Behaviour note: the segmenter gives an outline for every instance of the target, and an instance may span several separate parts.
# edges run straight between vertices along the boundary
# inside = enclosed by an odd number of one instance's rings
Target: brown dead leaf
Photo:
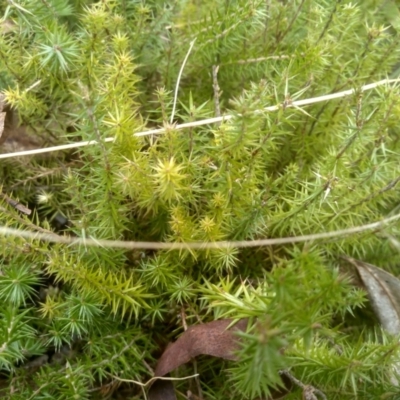
[[[245,331],[248,323],[248,319],[242,319],[233,325],[233,320],[227,319],[214,321],[204,324],[189,327],[175,342],[169,345],[162,355],[155,370],[155,376],[161,377],[165,375],[199,355],[208,355],[229,360],[236,360],[235,351],[239,349],[239,341],[235,332],[241,331]],[[156,380],[150,388],[148,395],[149,400],[176,400],[175,390],[172,382],[164,380]],[[290,390],[292,386],[292,382],[284,380],[286,389],[274,390],[269,400],[275,400],[282,399]]]
[[[247,324],[247,319],[241,320],[230,328],[227,329],[233,321],[229,319],[214,321],[204,324],[189,327],[178,339],[177,341],[169,345],[162,355],[157,365],[155,372],[155,376],[163,376],[199,355],[208,355],[231,360],[235,360],[234,351],[238,349],[238,342],[237,338],[234,334],[235,330],[245,331]]]
[[[400,280],[391,274],[371,264],[346,256],[344,258],[356,268],[367,292],[372,306],[383,328],[392,334],[400,334]]]
[[[239,320],[237,323],[230,327],[233,321],[229,319],[214,321],[204,324],[189,327],[175,342],[169,345],[162,355],[155,370],[155,376],[161,377],[165,375],[199,355],[207,355],[232,360],[236,359],[234,352],[238,349],[238,339],[233,332],[238,331],[245,331],[247,324],[247,319]],[[175,400],[176,398],[173,384],[169,381],[156,380],[149,390],[149,400]]]

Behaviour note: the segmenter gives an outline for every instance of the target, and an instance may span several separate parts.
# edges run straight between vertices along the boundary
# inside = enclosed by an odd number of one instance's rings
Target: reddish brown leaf
[[[165,375],[199,355],[207,355],[232,360],[236,359],[234,352],[238,349],[238,339],[234,332],[237,331],[244,331],[247,326],[247,319],[240,320],[228,329],[228,328],[234,321],[228,319],[224,320],[219,320],[204,324],[190,327],[173,343],[169,345],[162,355],[158,363],[155,371],[155,375],[160,377]],[[176,396],[172,382],[168,381],[157,380],[151,387],[149,391],[149,400],[175,400]]]
[[[235,360],[234,352],[238,347],[238,341],[233,331],[238,330],[245,331],[247,324],[247,319],[241,320],[230,328],[227,329],[233,321],[229,319],[225,320],[219,320],[204,324],[189,327],[178,339],[177,341],[169,345],[162,355],[157,365],[155,372],[155,376],[163,376],[170,372],[181,365],[186,363],[198,355],[208,355],[221,358]]]
[[[236,360],[235,352],[239,347],[239,342],[235,331],[245,331],[248,323],[247,319],[240,320],[235,324],[230,326],[234,321],[227,319],[225,320],[219,320],[204,324],[190,327],[173,343],[169,345],[162,355],[157,365],[155,372],[155,376],[161,377],[165,375],[199,355],[208,355],[230,360]],[[148,395],[149,400],[176,400],[176,397],[172,381],[156,380],[150,388]],[[285,387],[279,390],[275,390],[269,398],[269,400],[273,400],[282,399],[291,390],[292,384],[284,379]]]

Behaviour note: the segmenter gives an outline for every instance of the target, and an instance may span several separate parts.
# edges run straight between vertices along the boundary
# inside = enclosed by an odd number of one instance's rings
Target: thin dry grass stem
[[[351,235],[384,228],[387,224],[400,219],[400,213],[390,217],[368,224],[345,229],[301,236],[253,240],[231,241],[205,242],[174,242],[170,243],[166,242],[118,241],[120,240],[106,240],[91,238],[79,238],[67,236],[61,236],[54,233],[32,232],[24,231],[4,226],[0,227],[0,235],[24,238],[30,240],[39,240],[48,242],[72,245],[82,245],[92,247],[102,247],[132,249],[177,250],[183,250],[196,249],[200,250],[230,248],[234,247],[239,248],[257,247],[288,244],[313,241]]]
[[[190,44],[190,46],[183,62],[180,69],[175,89],[173,105],[173,109],[171,114],[170,123],[173,124],[175,113],[177,100],[179,88],[179,86],[182,74],[187,61],[196,40],[196,37]]]
[[[200,374],[196,374],[184,377],[179,378],[169,377],[153,377],[146,382],[144,383],[138,381],[127,379],[120,378],[114,375],[110,374],[109,375],[111,376],[116,380],[123,382],[132,383],[136,384],[140,386],[145,387],[149,385],[151,383],[156,380],[175,381],[179,381],[186,380],[198,377],[199,375]]]
[[[147,400],[148,398],[144,389],[147,386],[151,383],[156,380],[176,381],[187,380],[193,378],[195,378],[199,376],[197,373],[193,375],[180,378],[168,377],[154,377],[148,380],[147,382],[143,383],[138,381],[127,379],[120,378],[112,374],[108,374],[112,377],[117,381],[120,382],[133,383],[140,386],[141,387],[144,399]]]
[[[255,58],[251,58],[233,61],[221,64],[223,66],[242,64],[258,63],[271,60],[282,60],[286,59],[295,58],[295,55],[274,55],[276,56],[261,57]]]
[[[19,201],[13,199],[6,195],[7,194],[0,193],[0,199],[2,199],[6,202],[11,206],[22,213],[26,215],[30,215],[32,211],[27,207],[26,207],[20,203],[19,202]]]
[[[218,82],[218,74],[219,66],[213,65],[212,67],[213,87],[214,95],[215,111],[215,115],[217,117],[221,117],[220,101],[219,102],[221,91],[220,93],[220,88]]]
[[[400,82],[400,78],[396,79],[385,79],[380,81],[365,85],[358,89],[351,89],[331,94],[308,99],[294,101],[285,108],[299,107],[349,96],[353,94],[370,90],[386,84],[396,83]],[[69,144],[25,151],[10,153],[0,154],[0,159],[33,155],[82,147],[98,144],[95,140],[71,143]],[[219,123],[227,121],[233,118],[233,115],[225,115],[217,117],[175,125],[173,130],[180,130],[188,128]],[[158,128],[134,133],[134,136],[145,136],[165,133],[166,128]],[[257,111],[255,113],[271,112],[279,110],[281,108],[281,104],[273,106],[270,106]],[[112,142],[116,139],[114,137],[104,138],[103,143]]]

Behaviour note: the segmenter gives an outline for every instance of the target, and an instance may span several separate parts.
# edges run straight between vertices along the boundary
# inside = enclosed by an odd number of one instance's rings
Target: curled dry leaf
[[[208,355],[229,360],[236,360],[235,351],[239,349],[239,341],[235,331],[245,331],[248,324],[248,319],[242,319],[235,323],[230,319],[219,320],[204,324],[190,327],[173,343],[169,345],[162,355],[155,370],[155,376],[161,377],[165,375],[199,355]],[[175,390],[172,381],[156,380],[152,385],[149,391],[149,400],[176,400]],[[271,396],[268,400],[276,400],[283,399],[290,390],[292,386],[292,382],[283,375],[283,380],[285,388],[274,390]]]
[[[177,341],[169,345],[162,355],[157,365],[155,372],[155,376],[163,376],[199,355],[208,355],[231,360],[235,360],[234,351],[238,349],[238,343],[237,338],[234,334],[235,330],[245,331],[247,324],[247,320],[243,319],[238,322],[230,328],[228,326],[234,322],[230,319],[213,321],[209,323],[189,327],[178,339]]]
[[[400,280],[389,273],[371,264],[354,259],[350,257],[344,257],[348,262],[355,266],[358,272],[368,294],[372,306],[383,328],[390,333],[395,335],[400,333]]]
[[[234,332],[237,331],[245,331],[247,324],[247,319],[239,320],[235,325],[229,318],[225,320],[219,320],[204,324],[189,327],[175,342],[169,345],[162,355],[155,370],[155,376],[161,377],[165,375],[199,355],[207,355],[232,360],[236,359],[234,352],[238,349],[239,345],[238,339]],[[149,400],[175,400],[176,398],[172,382],[158,380],[150,387],[149,396]]]

